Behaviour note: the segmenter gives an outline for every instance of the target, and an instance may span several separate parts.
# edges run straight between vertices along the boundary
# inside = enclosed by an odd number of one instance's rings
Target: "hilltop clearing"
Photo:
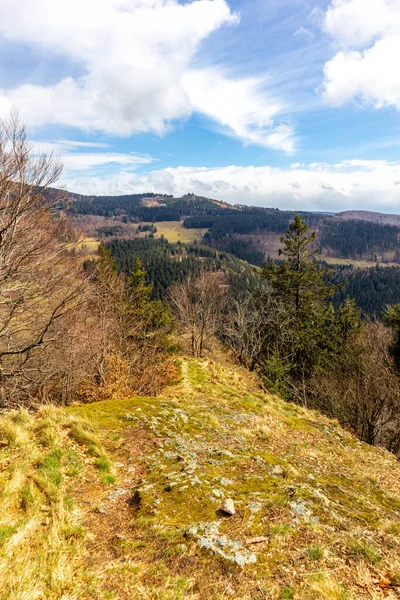
[[[178,359],[180,379],[159,397],[113,400],[61,409],[43,408],[34,417],[24,412],[5,413],[0,420],[1,441],[0,600],[67,599],[243,599],[392,599],[400,597],[400,468],[393,455],[359,442],[335,422],[260,391],[257,381],[244,370],[207,360]],[[228,498],[234,501],[235,515],[229,516],[219,509]]]

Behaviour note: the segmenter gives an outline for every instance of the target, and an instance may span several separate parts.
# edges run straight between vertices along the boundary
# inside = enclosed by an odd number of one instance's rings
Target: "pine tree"
[[[262,279],[268,282],[272,296],[282,305],[289,316],[288,320],[291,324],[291,331],[286,333],[287,342],[279,356],[273,355],[274,365],[284,357],[285,371],[292,381],[304,381],[312,376],[314,372],[328,368],[333,357],[339,353],[352,329],[359,320],[355,313],[353,304],[347,303],[336,314],[331,301],[337,287],[331,283],[332,271],[316,260],[319,250],[315,247],[316,239],[315,231],[309,235],[309,227],[300,216],[296,216],[281,240],[283,247],[279,253],[283,260],[278,264],[273,261],[262,269]]]
[[[322,266],[315,259],[320,250],[314,247],[316,240],[316,232],[308,233],[309,227],[298,214],[290,224],[285,236],[280,238],[283,247],[279,251],[279,255],[285,258],[279,265],[272,261],[262,270],[262,277],[269,282],[275,295],[284,299],[286,304],[292,304],[297,318],[301,319],[308,314],[317,306],[326,306],[326,302],[334,296],[335,286],[328,283],[332,276],[331,270]]]

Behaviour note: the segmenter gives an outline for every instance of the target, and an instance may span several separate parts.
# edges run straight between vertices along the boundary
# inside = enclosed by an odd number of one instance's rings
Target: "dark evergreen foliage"
[[[309,226],[297,215],[281,239],[282,247],[279,252],[282,259],[279,264],[272,261],[262,269],[262,278],[270,285],[270,294],[282,306],[281,313],[287,315],[291,335],[287,339],[287,331],[283,334],[277,322],[278,333],[270,339],[271,331],[265,331],[265,336],[268,341],[261,359],[260,365],[267,379],[275,385],[283,385],[281,391],[285,393],[292,382],[305,382],[317,371],[327,369],[333,357],[340,353],[344,342],[345,332],[352,322],[347,314],[353,306],[341,307],[340,311],[335,311],[331,303],[335,290],[335,285],[331,282],[333,274],[329,268],[321,266],[316,259],[319,250],[315,248],[315,232],[309,233]],[[342,317],[345,318],[345,327],[341,326]],[[277,378],[277,366],[280,370]]]
[[[130,240],[113,240],[107,246],[118,267],[119,271],[129,274],[133,269],[136,259],[139,258],[146,272],[147,282],[152,285],[152,298],[163,299],[167,290],[174,282],[182,282],[189,275],[198,276],[202,270],[223,271],[229,283],[237,295],[243,294],[255,284],[256,276],[252,268],[231,255],[206,247],[195,245],[187,245],[180,243],[172,244],[163,239],[141,239]]]
[[[100,237],[108,237],[117,236],[122,234],[122,228],[119,224],[114,226],[107,226],[101,227],[96,230],[97,235]]]
[[[392,304],[400,303],[400,267],[382,267],[378,266],[367,268],[356,268],[352,266],[335,266],[334,283],[339,284],[344,283],[344,286],[336,291],[334,299],[335,306],[339,304],[348,296],[354,299],[364,314],[374,318],[379,318],[387,305]]]
[[[391,250],[398,251],[400,247],[399,242],[400,228],[395,226],[378,224],[373,222],[358,220],[345,220],[327,219],[322,229],[321,242],[321,249],[330,248],[338,255],[347,258],[356,258],[365,257],[372,260],[376,260],[376,254]]]

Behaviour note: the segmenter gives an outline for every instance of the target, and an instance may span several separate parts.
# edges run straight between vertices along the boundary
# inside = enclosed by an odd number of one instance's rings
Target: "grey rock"
[[[281,466],[279,465],[275,465],[272,469],[272,475],[277,476],[278,476],[282,477],[284,474],[284,472]]]
[[[126,413],[123,417],[123,420],[129,421],[133,421],[137,420],[137,418],[134,414],[130,413]]]
[[[234,515],[236,511],[235,512],[234,502],[231,498],[227,498],[223,503],[220,510],[226,514],[232,516]]]
[[[249,505],[250,510],[252,514],[255,514],[260,511],[261,507],[261,504],[257,502],[250,502]]]
[[[221,477],[219,481],[220,481],[221,485],[226,485],[224,486],[233,485],[233,480],[227,478]]]
[[[128,490],[124,488],[116,488],[107,498],[108,500],[113,501],[117,499],[119,497],[130,492]]]

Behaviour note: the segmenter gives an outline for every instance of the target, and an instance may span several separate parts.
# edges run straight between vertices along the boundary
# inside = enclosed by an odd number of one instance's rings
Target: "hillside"
[[[395,225],[400,226],[400,215],[388,214],[370,211],[355,210],[351,211],[350,210],[334,214],[336,218],[347,220],[353,219],[358,220],[369,221],[378,223],[382,224]]]
[[[203,239],[209,246],[229,252],[256,265],[261,265],[268,256],[276,257],[280,238],[297,212],[292,211],[240,205],[229,205],[220,201],[190,194],[178,198],[150,193],[121,196],[81,196],[69,195],[69,212],[73,216],[77,228],[83,231],[87,237],[116,237],[131,238],[136,235],[137,223],[162,223],[162,229],[156,235],[165,235],[169,241],[187,241]],[[341,260],[372,265],[377,263],[398,264],[400,260],[400,216],[360,211],[347,211],[337,215],[312,213],[300,211],[301,215],[317,234],[316,243],[321,249],[323,258],[334,263]]]
[[[337,600],[394,598],[400,597],[400,467],[393,455],[359,442],[335,422],[261,392],[257,383],[247,372],[224,364],[179,358],[177,383],[164,391],[162,397],[107,401],[58,409],[45,407],[33,416],[23,411],[3,414],[0,429],[0,600],[149,599],[176,600],[268,599]],[[230,517],[219,510],[225,498],[234,500],[235,514]]]

